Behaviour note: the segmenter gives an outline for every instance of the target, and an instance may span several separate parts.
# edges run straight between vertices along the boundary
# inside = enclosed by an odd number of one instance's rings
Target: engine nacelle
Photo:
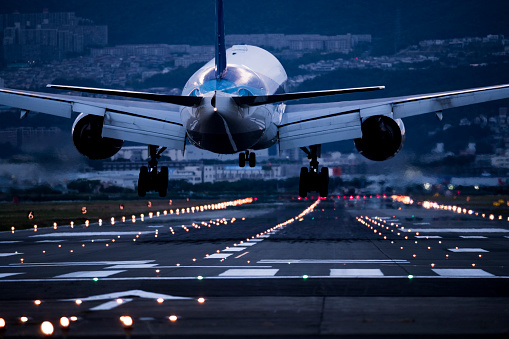
[[[362,138],[354,139],[355,146],[360,154],[369,159],[375,161],[382,161],[391,158],[399,152],[403,146],[405,138],[405,130],[404,125],[401,119],[397,119],[395,120],[389,117],[380,115],[381,116],[372,116],[363,121],[361,126],[362,132]]]
[[[83,155],[91,159],[106,159],[116,154],[120,150],[123,145],[124,141],[105,137],[102,137],[102,129],[104,117],[81,113],[75,120],[72,130],[73,142],[77,150]]]

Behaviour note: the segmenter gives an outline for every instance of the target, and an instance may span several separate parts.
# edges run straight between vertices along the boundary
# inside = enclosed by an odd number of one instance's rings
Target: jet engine
[[[102,129],[104,117],[100,116],[86,114],[82,113],[75,120],[72,131],[73,142],[77,150],[83,155],[91,159],[106,159],[116,154],[121,148],[124,142],[123,140],[102,137]]]
[[[375,161],[382,161],[391,158],[399,152],[403,146],[405,138],[405,130],[403,122],[399,119],[393,119],[389,117],[379,115],[381,116],[372,116],[363,121],[361,127],[362,133],[362,137],[354,140],[355,146],[360,154],[369,159]]]

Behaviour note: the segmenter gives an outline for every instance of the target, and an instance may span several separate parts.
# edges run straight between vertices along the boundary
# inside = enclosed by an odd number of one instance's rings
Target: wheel
[[[308,188],[308,183],[307,185],[308,179],[308,170],[306,167],[302,167],[301,170],[300,174],[299,189],[299,195],[301,198],[305,198],[307,196]]]
[[[147,191],[148,175],[148,169],[146,166],[142,166],[140,169],[139,177],[138,182],[138,194],[141,198],[145,196]]]
[[[249,166],[251,167],[255,167],[256,165],[256,154],[252,152],[250,153],[249,154]]]
[[[328,195],[328,191],[329,177],[328,168],[326,167],[322,167],[318,177],[319,183],[319,195],[322,197],[327,197]]]
[[[160,197],[164,197],[167,195],[168,181],[168,167],[161,167],[161,171],[158,174],[158,192]]]
[[[246,162],[246,158],[245,153],[241,152],[240,154],[239,152],[239,166],[241,167],[245,167]]]

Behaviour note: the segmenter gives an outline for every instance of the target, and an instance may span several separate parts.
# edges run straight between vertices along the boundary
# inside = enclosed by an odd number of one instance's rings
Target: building
[[[22,14],[18,13],[1,15],[3,42],[3,50],[4,60],[10,63],[21,62],[25,63],[46,62],[57,60],[61,60],[69,54],[82,54],[88,46],[105,46],[108,42],[108,27],[103,25],[93,25],[90,20],[79,18],[72,12],[50,13],[46,11],[42,13],[34,13]]]

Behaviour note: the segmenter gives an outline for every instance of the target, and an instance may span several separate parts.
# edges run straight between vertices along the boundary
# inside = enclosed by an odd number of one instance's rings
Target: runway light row
[[[281,229],[294,222],[302,219],[306,215],[314,211],[314,208],[324,199],[317,199],[313,204],[308,207],[298,215],[295,217],[287,220],[268,229],[263,232],[259,233],[248,238],[247,237],[245,241],[252,239],[258,238],[262,236]],[[244,243],[244,239],[232,245],[233,247],[240,246]],[[202,276],[198,276],[198,280],[202,280],[203,278]],[[220,253],[222,250],[218,249],[215,253]],[[226,260],[226,257],[219,260],[222,261]],[[226,250],[230,248],[228,245],[224,250]],[[205,257],[209,257],[209,254],[206,254]],[[242,220],[246,220],[243,217]],[[178,263],[177,266],[181,266]],[[249,263],[251,261],[246,261]],[[233,218],[232,221],[233,223]]]
[[[391,222],[389,223],[385,220],[379,217],[368,218],[368,216],[362,217],[356,217],[357,221],[362,224],[374,231],[375,234],[382,235],[382,231],[390,230],[392,234],[396,233],[397,236],[403,236],[398,230],[404,230],[406,235],[404,235],[404,240],[409,240],[409,236],[412,236],[412,233],[415,233],[415,236],[419,236],[419,232],[414,232],[410,229],[405,230],[405,226],[397,227],[401,225]],[[419,240],[413,240],[415,245],[419,244]],[[435,268],[436,264],[435,263],[431,263],[430,266]],[[431,246],[427,246],[427,250],[431,250],[433,248]],[[426,236],[426,245],[429,244],[429,240]],[[439,240],[437,244],[442,245],[442,240]],[[449,254],[446,254],[444,258],[449,259]],[[415,258],[418,256],[414,253],[411,257]],[[474,267],[477,265],[473,262],[470,266]],[[400,246],[401,251],[406,247]],[[394,240],[391,240],[391,244],[395,244]],[[384,240],[387,240],[387,236],[384,236]],[[482,258],[482,255],[479,255],[479,258]],[[456,246],[456,250],[460,247]],[[376,228],[379,227],[379,229]]]
[[[471,209],[464,208],[460,206],[452,205],[440,204],[436,202],[430,201],[425,201],[417,203],[426,209],[431,209],[449,211],[459,214],[480,216],[483,218],[487,218],[490,220],[502,220],[505,218],[501,215],[496,216],[495,214],[481,213],[475,211]],[[390,197],[395,201],[408,205],[415,203],[409,196],[394,195]],[[507,217],[507,221],[509,221],[509,217]]]

